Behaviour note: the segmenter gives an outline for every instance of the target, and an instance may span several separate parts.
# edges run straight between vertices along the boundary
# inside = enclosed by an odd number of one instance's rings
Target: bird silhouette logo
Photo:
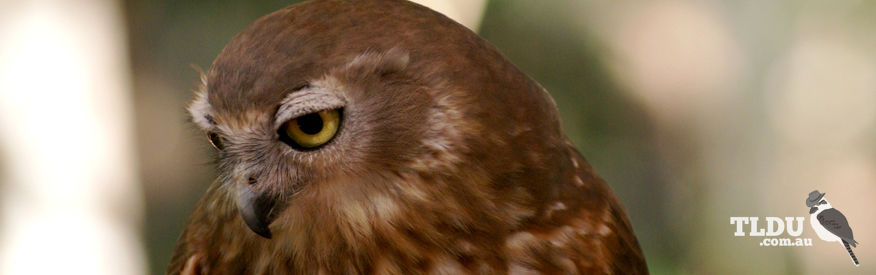
[[[838,210],[832,207],[825,197],[825,194],[815,190],[810,192],[806,201],[806,206],[810,208],[810,223],[820,239],[829,242],[841,242],[851,258],[855,266],[859,266],[860,264],[851,248],[856,246],[858,242],[854,240],[852,231],[845,216]]]

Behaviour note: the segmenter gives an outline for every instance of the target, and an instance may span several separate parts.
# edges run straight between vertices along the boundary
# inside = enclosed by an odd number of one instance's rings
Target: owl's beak
[[[263,237],[270,239],[272,235],[268,226],[273,221],[274,217],[273,213],[276,202],[273,198],[268,195],[263,193],[259,194],[254,192],[247,186],[238,184],[236,200],[239,212],[248,227],[254,232]]]

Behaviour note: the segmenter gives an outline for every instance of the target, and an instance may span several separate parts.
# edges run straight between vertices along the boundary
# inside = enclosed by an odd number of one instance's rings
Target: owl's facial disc
[[[345,104],[344,98],[330,89],[322,89],[317,85],[309,85],[293,90],[281,103],[275,116],[273,125],[279,141],[289,145],[289,149],[298,152],[319,150],[336,136],[340,128],[342,109]],[[244,222],[252,231],[261,236],[270,239],[272,235],[269,226],[285,203],[280,201],[278,192],[269,190],[259,184],[267,184],[251,177],[246,182],[242,176],[250,172],[237,171],[237,180],[233,184],[238,210]]]

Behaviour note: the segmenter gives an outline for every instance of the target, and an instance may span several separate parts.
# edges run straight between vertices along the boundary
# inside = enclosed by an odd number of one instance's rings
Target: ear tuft
[[[212,118],[213,109],[207,99],[207,79],[205,74],[200,68],[193,66],[200,74],[201,82],[195,92],[195,99],[188,105],[187,109],[191,116],[192,121],[196,124],[203,130],[207,131],[215,127],[216,122]]]

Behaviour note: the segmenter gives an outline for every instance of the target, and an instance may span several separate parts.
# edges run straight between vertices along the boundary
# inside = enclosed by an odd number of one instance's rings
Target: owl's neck
[[[359,273],[387,268],[401,270],[429,270],[443,263],[479,263],[494,266],[499,271],[504,265],[495,252],[505,250],[506,238],[534,220],[539,224],[551,224],[567,218],[585,205],[576,202],[597,179],[586,170],[590,167],[574,152],[569,153],[574,160],[561,166],[551,166],[559,173],[539,173],[577,179],[563,182],[524,175],[507,179],[515,180],[497,190],[496,180],[487,173],[463,172],[454,177],[431,177],[403,174],[348,181],[325,183],[318,188],[297,193],[270,226],[273,237],[267,240],[255,234],[241,220],[230,194],[209,191],[207,196],[221,196],[218,204],[210,204],[213,209],[196,213],[223,213],[217,216],[206,216],[209,231],[198,237],[206,248],[201,251],[219,251],[207,257],[218,266],[246,266],[244,273],[272,273],[282,270],[294,270],[298,273],[314,273],[322,271],[333,273]],[[462,182],[467,188],[458,188]],[[600,189],[589,193],[605,191]]]
[[[233,234],[246,237],[229,245],[244,244],[241,254],[228,261],[247,261],[253,273],[267,273],[286,265],[301,273],[314,273],[320,271],[335,273],[358,272],[388,268],[402,270],[432,269],[443,261],[459,264],[460,258],[483,263],[499,263],[501,259],[484,258],[478,255],[496,255],[487,252],[501,250],[503,243],[497,232],[511,232],[525,216],[534,214],[507,197],[503,197],[501,202],[485,200],[486,194],[473,193],[469,190],[453,190],[443,179],[406,177],[402,178],[381,178],[386,181],[405,181],[386,183],[405,188],[389,193],[377,192],[380,188],[371,189],[359,186],[338,186],[309,193],[305,191],[297,195],[271,225],[272,239],[265,239],[250,231],[238,216],[228,220],[228,227],[235,228]],[[468,177],[467,183],[487,185],[483,178]],[[227,216],[235,216],[234,207],[227,207]],[[278,265],[275,259],[288,259],[288,264]],[[233,248],[217,248],[228,252]]]

